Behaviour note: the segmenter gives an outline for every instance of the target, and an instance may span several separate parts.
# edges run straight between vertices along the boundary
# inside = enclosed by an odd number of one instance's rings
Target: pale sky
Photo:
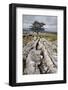
[[[44,15],[46,16],[42,15],[23,15],[23,27],[25,28],[29,28],[35,20],[36,21],[37,21],[41,23],[42,22],[46,24],[46,25],[43,27],[48,29],[45,29],[46,31],[57,32],[57,16],[48,16]]]

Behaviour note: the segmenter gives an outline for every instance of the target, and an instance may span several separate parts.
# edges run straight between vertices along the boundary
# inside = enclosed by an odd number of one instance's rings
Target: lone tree
[[[41,27],[44,27],[42,26],[46,24],[42,23],[41,23],[37,21],[34,21],[33,25],[32,26],[32,30],[37,33],[38,36],[38,32],[40,32],[41,30],[45,30]]]

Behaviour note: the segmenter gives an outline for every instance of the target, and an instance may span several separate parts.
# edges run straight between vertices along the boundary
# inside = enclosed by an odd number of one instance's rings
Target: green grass
[[[48,33],[45,35],[40,37],[43,38],[44,38],[50,41],[54,41],[57,40],[57,34],[54,34],[50,33],[52,34]]]
[[[52,42],[53,41],[57,40],[57,33],[46,33],[42,34],[42,33],[37,36],[38,35],[24,35],[23,38],[23,42],[25,46],[28,42],[29,42],[33,40],[34,36],[37,37],[44,38]]]

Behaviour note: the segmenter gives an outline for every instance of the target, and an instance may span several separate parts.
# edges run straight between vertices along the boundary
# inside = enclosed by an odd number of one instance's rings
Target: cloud
[[[42,15],[23,15],[23,27],[26,28],[30,27],[34,21],[37,21],[45,23],[47,25],[45,27],[50,31],[58,32],[57,31],[57,16],[48,16],[44,15],[46,16]]]

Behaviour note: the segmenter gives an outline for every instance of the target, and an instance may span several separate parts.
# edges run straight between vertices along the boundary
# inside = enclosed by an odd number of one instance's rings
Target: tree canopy
[[[32,30],[37,33],[41,30],[44,30],[41,28],[45,25],[47,25],[42,22],[41,23],[37,21],[33,21],[35,22],[32,24]]]

